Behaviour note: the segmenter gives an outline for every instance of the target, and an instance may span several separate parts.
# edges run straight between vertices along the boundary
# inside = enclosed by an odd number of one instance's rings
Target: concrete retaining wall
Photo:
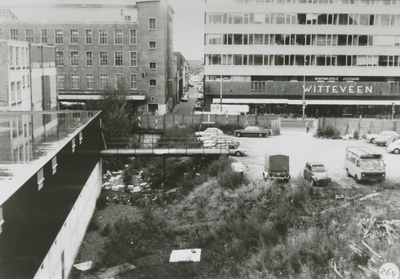
[[[34,278],[35,279],[49,278],[56,279],[63,279],[68,278],[73,263],[85,234],[88,225],[91,219],[95,209],[96,201],[100,194],[102,182],[102,166],[101,159],[95,167],[76,201],[56,238],[48,252]]]

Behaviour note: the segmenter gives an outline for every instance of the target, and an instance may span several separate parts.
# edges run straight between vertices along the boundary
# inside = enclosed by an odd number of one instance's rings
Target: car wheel
[[[371,143],[376,143],[375,139],[373,137],[371,140]]]
[[[238,137],[241,137],[241,133],[236,133],[237,138]]]
[[[236,151],[235,154],[237,156],[241,156],[241,152],[240,151]]]
[[[355,175],[355,179],[357,183],[360,183],[360,180],[357,175]]]
[[[396,154],[400,154],[400,149],[394,149],[393,153]]]
[[[351,176],[348,169],[346,169],[346,173],[347,177],[350,177]]]
[[[262,135],[261,133],[257,136],[262,137],[263,137],[263,133]]]
[[[267,181],[268,177],[267,175],[266,177],[264,173],[263,175],[263,180],[266,181]]]

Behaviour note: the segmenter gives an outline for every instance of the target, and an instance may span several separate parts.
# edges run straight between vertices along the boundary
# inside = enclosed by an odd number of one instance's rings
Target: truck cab
[[[346,156],[344,164],[344,168],[348,176],[354,177],[357,182],[366,181],[374,181],[381,182],[386,179],[386,174],[385,165],[383,159],[382,154],[376,153],[370,150],[365,147],[346,147]]]

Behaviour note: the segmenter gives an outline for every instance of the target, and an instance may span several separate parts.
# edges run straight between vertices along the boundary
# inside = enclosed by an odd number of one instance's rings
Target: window
[[[22,76],[22,87],[25,88],[25,76]]]
[[[61,29],[55,29],[55,44],[63,44],[63,30]]]
[[[70,44],[74,45],[79,43],[79,38],[78,29],[71,29],[70,32]]]
[[[41,190],[41,189],[44,185],[44,173],[43,169],[40,169],[37,173],[37,177],[38,191]]]
[[[92,43],[92,30],[90,29],[86,29],[85,32],[85,44],[87,45],[91,45]]]
[[[33,43],[33,29],[25,29],[25,41],[28,42]]]
[[[123,83],[123,75],[121,74],[115,74],[115,78],[114,80],[115,84],[113,85],[115,85],[115,89],[122,88],[124,88]]]
[[[10,67],[14,67],[14,47],[9,47],[9,65]]]
[[[119,52],[115,52],[115,66],[118,67],[122,67],[123,65],[123,52],[117,51]]]
[[[156,87],[156,79],[151,79],[149,80],[150,84],[150,87]]]
[[[10,29],[10,39],[13,40],[18,40],[18,29]]]
[[[71,51],[70,64],[72,66],[79,66],[79,55],[78,51]]]
[[[91,51],[86,51],[86,66],[88,67],[92,67],[93,65],[93,52]]]
[[[100,89],[104,89],[108,87],[108,74],[100,74]]]
[[[21,83],[19,80],[16,84],[16,85],[17,101],[20,102],[21,100]]]
[[[48,40],[47,29],[41,29],[41,43],[43,44],[47,44],[48,42]]]
[[[64,55],[63,51],[57,51],[56,54],[56,66],[64,66]]]
[[[64,89],[64,84],[65,78],[64,74],[57,74],[57,88],[60,89]]]
[[[79,89],[80,87],[80,81],[79,74],[71,74],[71,89]]]
[[[156,19],[154,18],[149,18],[148,29],[151,30],[156,30]]]
[[[130,30],[129,37],[129,44],[132,45],[136,45],[137,43],[137,30]]]
[[[108,65],[108,52],[100,52],[99,61],[100,67],[107,67]]]
[[[121,30],[114,30],[114,44],[117,45],[122,45],[123,43],[123,31]]]
[[[93,74],[86,74],[86,88],[89,89],[93,89]]]
[[[131,21],[131,16],[129,15],[125,15],[124,18],[125,21]]]
[[[18,67],[20,66],[20,62],[19,64],[20,60],[19,62],[20,58],[19,55],[20,49],[21,48],[17,47],[15,49],[15,66]]]
[[[52,174],[54,175],[57,171],[57,165],[58,167],[57,161],[57,157],[55,157],[57,156],[53,157],[52,162]]]
[[[149,49],[156,49],[157,46],[156,41],[149,41]]]
[[[152,70],[156,70],[157,66],[157,63],[155,62],[150,62],[149,65],[149,69]]]
[[[130,89],[132,90],[136,90],[137,88],[137,74],[130,74]]]
[[[137,65],[137,52],[132,52],[128,53],[130,54],[130,67],[136,67]]]
[[[10,90],[11,92],[11,103],[15,103],[15,82],[11,82]]]
[[[99,44],[102,45],[107,45],[108,43],[108,31],[104,29],[100,29],[102,30],[99,30]]]
[[[30,75],[27,75],[27,86],[30,87]]]

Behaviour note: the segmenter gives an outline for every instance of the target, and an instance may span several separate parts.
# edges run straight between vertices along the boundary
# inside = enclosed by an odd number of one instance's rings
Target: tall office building
[[[162,114],[171,110],[174,104],[174,99],[172,95],[172,73],[173,53],[172,40],[173,10],[165,0],[132,1],[132,4],[87,5],[71,4],[9,6],[0,6],[0,38],[52,45],[56,45],[57,81],[58,99],[62,102],[82,102],[99,99],[106,88],[112,89],[123,89],[128,99],[134,101],[137,113],[157,111]]]
[[[205,0],[205,99],[207,107],[213,103],[236,104],[249,104],[251,113],[302,113],[303,106],[307,115],[345,116],[387,114],[391,114],[395,106],[400,104],[400,1],[396,0]]]

